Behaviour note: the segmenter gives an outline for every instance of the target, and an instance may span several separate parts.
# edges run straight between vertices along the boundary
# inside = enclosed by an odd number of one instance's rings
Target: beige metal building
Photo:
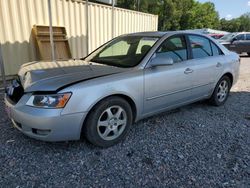
[[[72,55],[73,58],[79,58],[87,55],[87,45],[90,52],[113,37],[127,33],[143,31],[156,31],[158,26],[158,16],[134,11],[117,8],[114,8],[114,24],[112,27],[112,7],[100,4],[89,3],[87,12],[85,1],[79,0],[52,0],[52,18],[53,26],[62,26],[66,28],[67,34]],[[24,63],[37,60],[37,54],[35,49],[34,42],[31,36],[31,32],[33,25],[49,25],[48,6],[48,0],[0,0],[0,40],[4,63],[6,75],[12,75],[16,74],[20,66]],[[86,24],[86,18],[88,18],[88,28]],[[89,34],[87,41],[87,33]]]

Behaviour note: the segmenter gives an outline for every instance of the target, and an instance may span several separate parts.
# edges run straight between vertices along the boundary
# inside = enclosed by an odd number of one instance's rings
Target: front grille
[[[24,90],[18,79],[16,79],[12,81],[10,86],[7,89],[6,93],[8,97],[11,101],[11,102],[15,104],[20,100],[24,93]]]

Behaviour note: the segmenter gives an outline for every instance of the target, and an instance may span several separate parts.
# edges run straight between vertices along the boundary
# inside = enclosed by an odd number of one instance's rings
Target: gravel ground
[[[221,107],[213,107],[201,102],[184,107],[172,112],[164,113],[139,122],[131,129],[125,141],[113,147],[106,149],[100,149],[92,146],[85,141],[54,143],[47,143],[30,139],[13,128],[3,109],[2,94],[0,94],[0,176],[0,187],[107,187],[225,187],[250,187],[250,120],[247,116],[250,111],[250,58],[242,58],[240,81],[234,87],[227,103]]]

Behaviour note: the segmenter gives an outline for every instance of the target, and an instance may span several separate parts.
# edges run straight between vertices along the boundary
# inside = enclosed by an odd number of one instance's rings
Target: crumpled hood
[[[73,84],[78,82],[95,78],[123,72],[127,69],[103,65],[92,63],[90,64],[84,61],[80,60],[70,60],[68,61],[46,62],[35,62],[29,63],[22,65],[20,70],[18,74],[22,85],[25,92],[44,91],[56,91],[61,88],[65,86]]]

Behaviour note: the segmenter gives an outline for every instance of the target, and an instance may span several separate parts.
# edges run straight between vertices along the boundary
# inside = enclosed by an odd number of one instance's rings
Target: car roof
[[[154,37],[161,37],[167,34],[168,33],[170,32],[137,32],[135,33],[127,34],[127,36],[139,36]]]
[[[236,34],[250,34],[250,32],[239,32]]]
[[[180,31],[163,31],[147,32],[138,32],[125,35],[128,36],[138,36],[153,37],[162,37],[166,35],[181,34],[194,34],[196,35],[207,36],[203,34],[198,32],[193,32],[182,30]]]
[[[233,32],[228,34],[233,34],[237,35],[242,34],[250,34],[250,32]]]

